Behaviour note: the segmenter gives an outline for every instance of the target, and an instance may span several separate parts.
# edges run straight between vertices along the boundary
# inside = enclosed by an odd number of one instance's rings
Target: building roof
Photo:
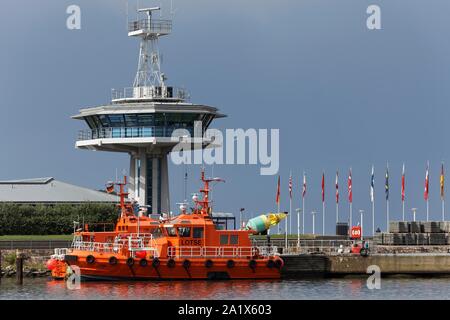
[[[214,218],[225,218],[230,219],[234,218],[234,214],[233,213],[221,212],[212,212],[211,216]]]
[[[47,178],[28,179],[18,180],[0,181],[0,203],[30,203],[34,204],[39,203],[47,204],[60,203],[82,203],[86,202],[101,203],[111,203],[118,202],[119,198],[118,196],[62,182],[51,177]]]

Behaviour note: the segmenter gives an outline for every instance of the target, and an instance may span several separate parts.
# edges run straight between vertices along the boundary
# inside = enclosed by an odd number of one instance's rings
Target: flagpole
[[[277,213],[280,213],[280,204],[278,201],[277,208]],[[279,223],[278,228],[278,234],[281,234],[281,226]]]
[[[336,203],[336,223],[340,222],[339,221],[339,205],[337,201]]]
[[[305,200],[303,195],[302,200],[302,234],[305,234]]]
[[[429,161],[427,161],[426,181],[426,220],[428,223],[429,219]]]
[[[372,235],[375,235],[375,210],[374,201],[372,201]]]
[[[290,200],[290,204],[289,215],[290,215],[289,220],[289,235],[293,234],[292,233],[292,200]]]
[[[338,175],[338,170],[336,173],[336,179],[335,183],[336,193],[336,225],[339,221],[339,192]]]
[[[386,202],[386,215],[387,223],[387,227],[386,229],[388,233],[389,231],[389,199],[387,199]]]
[[[289,234],[292,234],[292,197],[290,197],[290,201],[289,216],[290,214],[289,221]]]
[[[405,182],[405,165],[403,162],[402,171],[401,187],[401,191],[402,209],[402,220],[404,223],[405,219]]]
[[[445,194],[444,185],[445,181],[444,170],[444,164],[442,161],[441,165],[441,169],[440,184],[440,192],[442,204],[442,220],[444,223],[445,219]]]
[[[325,177],[323,172],[322,179],[322,235],[325,235]]]
[[[350,202],[350,215],[349,220],[350,226],[349,226],[351,229],[352,225],[352,202]]]
[[[300,246],[300,210],[302,209],[296,209],[297,213],[297,248],[301,247]]]
[[[325,235],[325,203],[323,200],[322,210],[323,208],[322,219],[322,235]]]

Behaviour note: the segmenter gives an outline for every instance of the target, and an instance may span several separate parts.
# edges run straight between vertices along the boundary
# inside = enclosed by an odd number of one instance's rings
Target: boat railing
[[[54,254],[50,256],[53,260],[54,259],[62,261],[64,260],[66,253],[67,255],[68,249],[66,248],[55,248],[54,250]]]
[[[176,258],[245,258],[249,258],[257,256],[265,256],[265,257],[277,255],[278,250],[276,246],[266,247],[217,247],[209,246],[205,247],[183,246],[178,247],[168,247],[168,256]]]
[[[149,252],[152,256],[157,257],[159,256],[155,241],[154,240],[152,233],[142,234],[133,233],[128,236],[128,246],[127,250],[131,252],[131,256],[134,257],[136,252],[140,251],[144,251]]]
[[[74,241],[72,245],[72,249],[85,251],[89,251],[105,253],[109,252],[118,253],[123,249],[123,244],[121,243],[108,243],[92,242],[78,241]]]

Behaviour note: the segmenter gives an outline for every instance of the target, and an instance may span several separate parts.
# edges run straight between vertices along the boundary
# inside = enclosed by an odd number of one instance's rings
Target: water
[[[213,299],[261,299],[265,300],[280,299],[409,299],[450,299],[450,278],[383,278],[380,290],[369,290],[366,285],[366,278],[322,279],[283,280],[273,281],[170,281],[146,282],[82,282],[80,290],[68,290],[64,281],[56,281],[46,278],[24,279],[24,286],[15,285],[15,279],[3,278],[0,287],[0,300],[11,299],[36,299],[55,300],[62,299],[66,300],[75,299]]]

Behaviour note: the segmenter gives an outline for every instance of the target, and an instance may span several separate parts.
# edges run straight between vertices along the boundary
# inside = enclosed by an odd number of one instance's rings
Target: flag
[[[280,176],[278,176],[277,192],[276,197],[276,203],[279,204],[280,202]]]
[[[306,175],[307,174],[303,173],[303,183],[302,196],[304,199],[306,192]]]
[[[336,203],[339,203],[339,193],[338,178],[338,172],[337,170],[336,175],[335,187],[336,189]]]
[[[401,197],[403,203],[405,200],[405,166],[403,163],[402,172],[401,189]]]
[[[370,197],[372,204],[374,201],[374,166],[372,166],[371,178],[370,191]]]
[[[441,170],[440,183],[440,192],[441,200],[445,199],[444,198],[444,184],[445,180],[444,171],[444,166],[442,162],[441,166]]]
[[[352,202],[352,198],[353,200],[352,193],[352,173],[350,168],[348,179],[348,199],[351,204]]]
[[[389,170],[387,165],[386,169],[385,180],[385,188],[386,200],[389,200]]]
[[[326,201],[325,200],[325,179],[324,174],[323,172],[322,179],[322,202]]]
[[[289,183],[289,194],[291,200],[292,198],[292,174],[290,174]]]
[[[429,198],[429,165],[427,164],[426,174],[425,181],[424,198],[427,202]]]

